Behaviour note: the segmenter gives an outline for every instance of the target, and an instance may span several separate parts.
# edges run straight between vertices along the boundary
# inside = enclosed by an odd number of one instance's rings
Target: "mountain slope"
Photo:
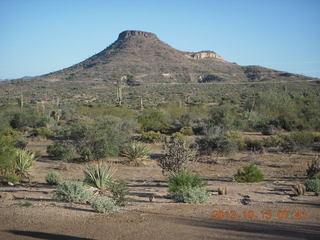
[[[279,86],[284,84],[291,83],[297,88],[310,82],[310,87],[319,86],[319,79],[274,70],[258,66],[242,66],[226,61],[214,51],[186,52],[177,50],[158,39],[155,34],[139,31],[123,31],[113,44],[97,54],[77,64],[59,71],[40,76],[0,82],[0,105],[14,104],[23,96],[24,103],[45,103],[56,104],[57,101],[75,103],[79,102],[92,103],[106,103],[112,105],[117,104],[117,82],[123,75],[127,76],[127,86],[124,91],[127,105],[138,107],[142,97],[149,106],[163,102],[170,98],[184,99],[194,98],[194,102],[213,102],[215,94],[222,94],[224,88],[231,88],[233,93],[243,87],[256,85],[258,87],[264,88],[275,84]]]
[[[154,83],[193,82],[237,82],[260,81],[278,81],[295,80],[298,78],[301,80],[310,78],[293,74],[288,74],[278,71],[254,66],[244,67],[226,61],[220,56],[214,52],[210,51],[204,51],[196,53],[185,52],[174,49],[160,40],[155,34],[141,31],[125,31],[121,33],[116,41],[104,50],[80,63],[65,69],[39,77],[41,79],[49,81],[97,81],[114,82],[121,76],[125,74],[139,83]]]

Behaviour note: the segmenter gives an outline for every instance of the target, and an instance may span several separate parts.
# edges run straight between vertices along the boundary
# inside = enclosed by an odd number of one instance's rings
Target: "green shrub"
[[[237,173],[234,177],[234,179],[238,182],[244,183],[257,182],[263,181],[264,177],[260,169],[253,163],[243,167],[243,169],[239,169]]]
[[[173,196],[176,202],[181,202],[195,204],[205,203],[207,201],[208,197],[208,191],[203,188],[197,187],[192,187],[194,188],[188,187],[181,187],[175,192]]]
[[[283,138],[281,136],[277,135],[273,136],[272,136],[265,138],[262,140],[264,148],[265,147],[276,147],[280,146],[283,142]]]
[[[109,187],[112,182],[112,178],[115,171],[113,167],[107,165],[97,164],[90,164],[92,165],[87,165],[84,171],[85,178],[84,181],[87,184],[100,190],[100,191],[104,191]]]
[[[320,172],[319,172],[315,174],[314,177],[316,179],[320,179]]]
[[[274,123],[276,123],[273,125],[280,127],[284,129],[284,130],[291,131],[298,129],[299,125],[298,120],[299,122],[298,116],[297,118],[296,114],[288,113],[282,113],[275,119]]]
[[[316,159],[312,161],[310,165],[309,163],[308,166],[306,170],[307,177],[310,178],[314,178],[314,177],[318,178],[318,175],[320,178],[320,160]]]
[[[229,138],[225,136],[220,136],[222,137],[217,137],[215,143],[216,146],[215,151],[218,155],[226,156],[231,154],[235,152],[236,152],[237,146],[235,142],[234,142]]]
[[[74,122],[68,128],[64,128],[59,131],[59,136],[64,139],[70,139],[76,142],[81,140],[90,135],[91,132],[95,130],[94,129],[93,125],[86,122],[78,121]]]
[[[228,129],[232,129],[236,124],[237,126],[236,122],[238,117],[237,111],[237,107],[233,105],[229,104],[224,104],[213,108],[210,113],[210,119],[208,123],[208,125],[215,126],[224,126]]]
[[[0,176],[0,181],[1,183],[5,183],[6,184],[10,182],[10,183],[15,184],[19,184],[21,180],[21,177],[16,175],[15,173],[5,173],[5,174]]]
[[[72,161],[70,160],[74,159],[76,151],[73,146],[65,142],[56,142],[52,145],[49,145],[47,148],[47,152],[48,154],[64,161],[67,162]]]
[[[306,180],[304,184],[305,184],[307,191],[316,192],[314,193],[319,193],[320,191],[320,179],[310,179]]]
[[[14,180],[14,182],[19,182],[19,178],[20,177],[16,176],[15,168],[16,154],[16,149],[13,147],[13,143],[11,139],[10,141],[10,137],[2,136],[0,134],[0,177],[2,182],[7,182],[9,181],[13,183],[12,180]]]
[[[26,127],[36,128],[37,127],[44,127],[48,121],[48,118],[47,118],[32,110],[26,109],[28,110],[18,111],[13,113],[11,117],[10,124],[11,127],[15,129],[22,129]]]
[[[55,133],[51,130],[45,127],[38,127],[40,128],[35,128],[33,129],[31,134],[36,137],[49,138],[51,138],[55,136]]]
[[[141,130],[144,131],[159,131],[163,133],[165,133],[168,131],[169,127],[169,120],[167,116],[162,112],[158,110],[154,109],[149,109],[151,110],[147,110],[141,114],[138,118],[138,123],[142,124],[141,125]]]
[[[91,200],[93,196],[93,191],[88,189],[84,186],[83,182],[75,181],[66,181],[61,184],[58,185],[55,192],[55,199],[62,201],[72,202],[81,203],[86,203],[86,202]]]
[[[263,143],[262,141],[254,139],[248,138],[246,138],[245,141],[245,143],[247,150],[254,152],[262,152],[264,148]]]
[[[127,141],[128,135],[120,126],[113,122],[106,119],[91,124],[87,123],[78,123],[71,127],[70,132],[70,137],[77,151],[81,156],[83,160],[87,161],[98,160],[107,157],[118,156],[122,147]]]
[[[191,173],[189,171],[185,170],[175,173],[172,173],[169,177],[169,182],[168,184],[169,192],[175,192],[179,190],[181,188],[200,188],[204,186],[206,184],[205,183],[201,178],[199,174]]]
[[[296,144],[297,146],[302,147],[307,147],[311,145],[314,142],[315,136],[314,134],[308,131],[300,131],[298,132],[292,133],[291,136],[293,140]]]
[[[45,178],[46,182],[50,185],[59,185],[63,180],[62,176],[58,173],[54,171],[50,172],[49,172]]]
[[[315,139],[315,134],[314,136],[311,132],[305,131],[300,131],[287,135],[283,135],[282,137],[283,139],[280,146],[281,146],[281,151],[286,153],[295,152],[303,148],[311,146]]]
[[[147,132],[142,132],[141,139],[143,141],[151,143],[157,143],[163,141],[165,137],[165,135],[161,134],[158,130],[158,132],[153,131],[149,131]]]
[[[320,142],[315,142],[317,143],[314,143],[311,147],[312,150],[316,152],[320,152]]]
[[[193,132],[192,127],[186,126],[184,128],[183,126],[180,130],[180,133],[184,135],[189,136],[193,135]]]
[[[246,147],[243,136],[242,136],[241,132],[237,131],[227,131],[225,134],[226,137],[230,139],[230,141],[236,144],[237,145],[237,149],[240,150],[244,150]]]
[[[129,163],[134,165],[137,166],[141,165],[145,160],[147,160],[150,154],[150,152],[151,148],[149,146],[144,143],[136,141],[133,141],[124,148],[123,152],[123,156],[125,156],[128,160]]]
[[[14,144],[14,147],[17,148],[21,149],[25,149],[28,143],[26,139],[22,138],[18,139],[17,139]]]
[[[229,138],[225,136],[206,136],[196,140],[196,142],[198,145],[200,154],[209,155],[215,153],[219,155],[228,155],[235,152],[238,148],[236,143],[234,142]]]
[[[109,190],[112,194],[112,198],[117,206],[125,206],[128,200],[126,197],[126,196],[128,193],[128,189],[126,183],[122,181],[114,181],[109,188]]]
[[[23,207],[29,207],[33,206],[33,203],[29,201],[26,201],[20,205]]]
[[[165,171],[170,172],[179,172],[187,168],[193,163],[197,160],[196,157],[196,150],[192,149],[183,141],[177,138],[172,138],[171,141],[166,143],[165,146],[166,153],[164,157],[160,159],[158,163],[161,168]]]
[[[185,142],[186,140],[186,136],[179,132],[176,132],[172,134],[172,138],[176,138],[180,141]]]
[[[96,211],[100,213],[105,213],[110,214],[119,210],[115,202],[111,199],[104,197],[97,197],[91,204],[92,208]]]
[[[281,149],[282,152],[286,153],[290,153],[298,151],[300,149],[299,147],[295,141],[291,136],[285,135],[284,137],[283,135],[283,140],[280,145]]]
[[[18,175],[23,176],[27,176],[28,174],[28,172],[32,165],[35,160],[35,153],[32,153],[26,150],[21,149],[17,149],[16,152],[15,169]]]

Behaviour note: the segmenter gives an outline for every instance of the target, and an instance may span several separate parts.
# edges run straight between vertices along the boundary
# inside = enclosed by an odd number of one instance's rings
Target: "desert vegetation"
[[[56,103],[48,102],[40,106],[34,102],[26,102],[22,104],[6,104],[0,107],[0,176],[1,184],[15,186],[26,184],[38,184],[29,177],[36,174],[32,168],[45,164],[60,164],[65,167],[48,168],[42,175],[42,181],[53,191],[49,195],[52,202],[80,204],[100,213],[110,214],[128,206],[135,205],[138,198],[148,202],[168,201],[180,203],[203,204],[213,202],[215,198],[235,195],[238,189],[253,183],[258,186],[266,184],[265,180],[290,178],[288,196],[302,197],[319,195],[319,179],[320,167],[318,158],[320,140],[320,110],[319,89],[293,84],[283,85],[273,86],[239,86],[238,92],[231,86],[218,86],[214,90],[209,84],[206,90],[201,87],[188,85],[183,89],[179,86],[175,86],[176,93],[169,95],[167,86],[158,85],[155,96],[150,95],[143,85],[136,85],[122,89],[123,96],[121,107],[115,102],[102,101],[88,104],[82,102],[68,103],[68,101]],[[299,165],[299,178],[293,173],[271,174],[269,170],[275,166],[281,170],[282,159],[287,159],[289,168]],[[160,181],[154,184],[156,188],[164,182],[161,199],[156,191],[137,193],[134,186],[153,185],[147,181]],[[135,103],[134,91],[144,91],[145,96],[143,108]],[[145,180],[144,171],[158,171],[157,180]],[[142,184],[130,178],[130,171],[139,171]],[[76,178],[68,175],[76,166],[80,167]],[[218,181],[220,173],[228,179],[222,186]],[[44,146],[37,150],[32,147],[36,143]],[[158,94],[166,99],[157,102]],[[196,95],[199,90],[204,91],[204,95]],[[275,163],[268,163],[269,159],[275,159]],[[213,167],[221,170],[209,172]],[[192,91],[195,95],[188,95],[187,91]],[[223,168],[229,165],[233,168]]]

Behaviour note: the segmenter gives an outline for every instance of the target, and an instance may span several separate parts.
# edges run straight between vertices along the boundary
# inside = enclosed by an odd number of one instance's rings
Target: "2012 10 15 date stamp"
[[[294,219],[301,220],[306,219],[308,218],[308,214],[306,210],[285,210],[287,209],[275,210],[262,209],[260,210],[238,210],[240,211],[234,210],[214,210],[211,212],[211,216],[210,218],[215,220],[218,219],[223,219],[234,220],[238,219],[251,220],[277,220]]]

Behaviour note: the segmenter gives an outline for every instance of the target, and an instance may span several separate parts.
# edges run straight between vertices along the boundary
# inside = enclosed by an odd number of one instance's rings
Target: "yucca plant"
[[[86,169],[84,171],[85,177],[84,182],[91,186],[96,188],[101,192],[105,191],[110,185],[112,182],[112,178],[115,171],[115,170],[112,166],[108,165],[98,164],[89,164],[91,165],[87,165]]]
[[[136,166],[140,165],[142,163],[149,157],[150,151],[151,150],[149,146],[144,143],[136,141],[132,141],[128,146],[127,145],[123,151],[123,156],[127,157],[129,162],[130,163]]]
[[[21,149],[17,149],[16,151],[16,155],[15,168],[18,175],[22,176],[26,176],[28,175],[28,171],[31,167],[33,162],[35,159],[35,153],[30,152],[26,150]]]

